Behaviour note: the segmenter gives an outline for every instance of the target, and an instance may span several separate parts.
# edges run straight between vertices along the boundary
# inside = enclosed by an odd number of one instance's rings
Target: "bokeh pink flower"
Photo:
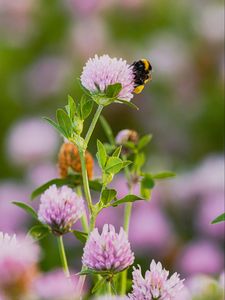
[[[78,280],[75,276],[71,276],[71,278],[67,278],[64,273],[60,270],[55,270],[48,273],[43,274],[38,277],[34,283],[34,288],[33,286],[34,294],[39,298],[37,299],[48,300],[72,300],[78,298],[79,294],[78,288]]]
[[[4,288],[6,286],[13,284],[18,280],[22,278],[25,273],[30,271],[35,266],[38,261],[40,252],[38,245],[33,242],[30,238],[20,237],[13,235],[9,235],[5,233],[0,232],[0,288]]]
[[[58,144],[58,137],[54,129],[49,126],[46,122],[37,118],[28,118],[20,121],[14,124],[9,133],[7,140],[7,150],[11,163],[20,166],[25,166],[33,164],[50,158],[55,152],[57,148]]]
[[[208,240],[197,240],[199,241],[194,241],[186,245],[185,245],[184,249],[180,251],[179,256],[178,254],[176,265],[178,270],[187,276],[196,274],[200,273],[209,274],[215,275],[222,271],[224,263],[224,255],[222,249],[215,243]]]

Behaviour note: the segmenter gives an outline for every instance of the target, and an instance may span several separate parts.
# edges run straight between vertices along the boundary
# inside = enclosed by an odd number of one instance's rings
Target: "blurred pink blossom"
[[[0,0],[0,31],[6,39],[9,42],[14,45],[23,44],[29,37],[32,33],[34,29],[33,15],[37,10],[38,6],[36,1],[32,0],[18,0],[16,1]]]
[[[37,187],[41,185],[50,180],[58,177],[58,172],[56,164],[55,165],[48,162],[44,163],[41,163],[34,166],[33,166],[29,169],[28,170],[26,175],[29,182],[30,184],[31,182],[32,186]]]
[[[192,298],[189,290],[186,286],[186,280],[185,280],[183,289],[179,292],[178,293],[176,297],[175,296],[174,300],[193,300]]]
[[[215,195],[212,194],[207,197],[203,198],[201,202],[200,203],[199,211],[197,216],[195,220],[196,226],[199,228],[200,232],[211,236],[216,238],[223,239],[224,239],[225,233],[225,228],[224,223],[212,224],[211,223],[216,217],[225,211],[224,196],[224,194],[220,192],[221,193],[215,193]]]
[[[108,8],[112,6],[111,5],[115,3],[115,1],[113,0],[106,0],[108,1],[100,0],[82,0],[84,1],[76,0],[66,0],[65,3],[65,4],[71,13],[75,14],[78,18],[86,17],[86,19],[87,19],[94,16],[92,15],[96,15],[99,12]]]
[[[41,98],[45,98],[54,95],[58,94],[65,86],[66,80],[68,79],[71,72],[71,67],[64,57],[55,55],[49,56],[45,56],[41,57],[35,62],[31,65],[28,68],[25,72],[24,75],[25,86],[31,98],[39,101]]]
[[[225,177],[224,170],[224,158],[225,157],[217,155],[219,156],[210,156],[205,159],[201,164],[201,165],[194,170],[192,178],[191,187],[192,191],[196,194],[199,194],[204,196],[208,196],[210,192],[211,194],[217,193],[224,193],[224,186],[225,188],[224,181],[224,175]]]
[[[176,79],[187,70],[189,70],[191,63],[191,59],[189,54],[187,45],[185,44],[185,40],[169,33],[165,32],[157,33],[157,36],[151,38],[149,50],[146,53],[146,57],[151,57],[151,62],[153,66],[153,71],[155,66],[157,66],[156,70],[154,74],[154,78],[158,78],[162,79],[164,78],[167,80],[172,80]],[[171,70],[173,70],[173,76],[171,76]]]
[[[224,40],[224,3],[212,2],[213,3],[209,3],[206,5],[200,6],[199,10],[197,12],[196,17],[195,27],[197,32],[210,42],[216,43],[225,41]]]
[[[209,274],[218,274],[222,270],[224,263],[224,257],[223,252],[215,243],[205,240],[200,240],[189,243],[185,246],[177,258],[177,266],[181,273],[185,274],[186,276],[200,273]]]
[[[72,56],[76,55],[77,57],[77,52],[79,52],[79,55],[86,59],[91,56],[95,53],[102,52],[105,48],[106,43],[107,45],[107,34],[105,29],[105,25],[101,19],[93,18],[88,18],[84,20],[81,20],[72,27],[71,36],[71,46],[72,52],[73,50]],[[90,27],[92,30],[91,35],[90,32]]]
[[[54,270],[54,271],[44,274],[40,275],[40,276],[36,281],[34,284],[34,291],[35,295],[36,295],[43,300],[72,300],[75,298],[73,297],[78,297],[78,291],[77,287],[78,283],[78,278],[75,276],[71,276],[71,278],[66,278],[64,273],[60,270]]]
[[[224,290],[225,292],[225,271],[223,271],[220,275],[219,279],[219,283]]]
[[[157,250],[157,253],[161,253],[167,251],[172,244],[174,239],[171,226],[169,221],[165,214],[159,208],[155,207],[148,202],[142,201],[139,203],[135,204],[132,214],[132,217],[130,225],[130,239],[134,249],[139,250],[144,250],[148,251],[148,249]]]
[[[116,229],[119,229],[122,225],[123,227],[123,211],[120,206],[116,207],[109,207],[102,210],[99,214],[96,221],[96,227],[98,228],[102,228],[104,224],[109,223],[114,225]]]
[[[208,197],[206,198],[213,197],[217,194],[224,194],[224,157],[217,155],[219,156],[210,156],[201,162],[201,164],[194,169],[183,174],[179,174],[179,176],[166,184],[164,192],[170,197],[172,201],[184,204],[185,201],[188,206],[191,200],[195,201],[197,196],[201,198]]]
[[[8,286],[12,283],[16,282],[22,277],[24,273],[30,270],[38,262],[40,251],[39,246],[33,242],[30,238],[20,237],[13,235],[11,236],[7,234],[0,232],[0,287]]]
[[[214,296],[217,295],[217,298],[214,299],[224,299],[224,288],[219,285],[219,282],[212,277],[201,274],[200,274],[193,276],[187,280],[186,284],[189,290],[191,295],[191,299],[203,299],[201,300],[208,299],[212,300]],[[221,297],[221,298],[218,297],[222,296]]]
[[[8,134],[7,143],[7,147],[9,158],[13,164],[20,166],[25,166],[30,165],[51,157],[55,152],[57,148],[58,144],[58,137],[54,129],[43,120],[36,118],[28,118],[30,119],[25,119],[18,122],[13,125]]]
[[[4,182],[0,183],[0,228],[4,231],[10,233],[16,232],[21,232],[24,226],[28,219],[28,215],[21,209],[11,203],[13,201],[21,201],[25,202],[29,197],[30,191],[22,185],[19,184],[12,181]]]

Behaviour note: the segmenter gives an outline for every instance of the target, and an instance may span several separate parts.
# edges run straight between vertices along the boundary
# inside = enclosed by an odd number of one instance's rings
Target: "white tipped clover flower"
[[[153,260],[150,265],[150,269],[145,273],[145,277],[142,276],[140,265],[138,269],[134,268],[133,275],[133,290],[129,297],[132,300],[141,300],[145,299],[152,300],[171,300],[175,299],[183,287],[183,280],[180,280],[179,276],[176,272],[168,279],[169,273],[167,270],[163,269],[160,262],[157,263]]]
[[[119,233],[116,233],[113,225],[104,224],[101,235],[96,227],[91,233],[90,236],[85,245],[82,260],[83,265],[91,269],[98,271],[108,271],[114,273],[120,272],[132,265],[134,260],[134,255],[130,248],[130,244],[128,240],[127,235],[122,227]]]
[[[122,84],[122,88],[117,97],[118,99],[130,101],[133,97],[134,85],[134,77],[133,70],[130,66],[125,60],[114,58],[109,57],[108,55],[104,55],[100,56],[95,55],[95,57],[89,59],[83,69],[81,77],[81,82],[84,87],[92,93],[98,93],[98,87],[100,92],[104,94],[108,86],[118,83]]]
[[[79,196],[70,188],[66,186],[62,186],[61,188],[57,188],[56,185],[51,185],[42,195],[40,201],[41,201],[38,213],[38,219],[44,224],[49,225],[54,233],[59,235],[68,232],[71,228],[84,213],[84,203],[83,199]]]
[[[34,267],[38,261],[39,255],[39,247],[30,238],[26,238],[18,237],[15,235],[9,235],[5,233],[0,232],[0,289],[17,284],[19,280],[21,280],[24,276],[26,279],[26,273],[31,275],[31,271]]]

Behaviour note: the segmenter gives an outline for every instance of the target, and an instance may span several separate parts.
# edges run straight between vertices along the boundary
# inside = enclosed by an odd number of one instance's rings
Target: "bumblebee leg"
[[[138,86],[134,89],[134,93],[138,94],[141,93],[144,88],[144,85],[140,85]]]

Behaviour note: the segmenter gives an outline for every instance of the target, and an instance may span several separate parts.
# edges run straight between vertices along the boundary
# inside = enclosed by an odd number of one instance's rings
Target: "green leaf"
[[[105,92],[106,96],[109,98],[113,98],[117,96],[120,92],[122,88],[122,87],[121,83],[114,83],[116,84],[108,85],[108,86]]]
[[[123,146],[120,146],[116,148],[112,155],[113,156],[115,157],[119,157],[121,153],[122,147]]]
[[[97,150],[98,148],[97,157],[98,161],[101,168],[104,169],[106,162],[107,158],[107,154],[104,146],[98,139],[97,141]]]
[[[215,224],[220,222],[224,222],[225,220],[225,213],[222,214],[218,216],[218,217],[213,220],[211,224]]]
[[[112,189],[104,189],[101,195],[101,199],[100,201],[105,205],[109,204],[113,199],[115,199],[117,193],[116,190]]]
[[[133,103],[128,100],[117,99],[116,102],[117,103],[124,104],[134,109],[139,110],[139,108]]]
[[[105,118],[101,115],[100,117],[100,121],[101,125],[102,126],[106,136],[107,137],[109,142],[111,145],[115,145],[115,141],[113,133],[111,128],[109,124]]]
[[[155,174],[151,174],[152,178],[155,179],[163,179],[175,177],[176,175],[175,173],[168,171],[163,171]]]
[[[132,161],[128,160],[124,161],[123,160],[123,164],[122,168],[125,168],[126,167],[132,163]]]
[[[32,236],[35,240],[39,240],[42,239],[47,236],[51,232],[49,228],[48,227],[41,224],[33,226],[28,232],[28,235]]]
[[[140,192],[142,197],[146,200],[150,200],[151,196],[151,190],[144,187],[143,186],[142,184],[141,187]]]
[[[112,145],[108,143],[104,143],[104,147],[105,147],[107,153],[113,153],[114,150],[115,152],[115,145]]]
[[[75,175],[71,175],[67,177],[62,179],[63,178],[56,178],[51,180],[40,186],[32,192],[31,196],[31,200],[32,200],[40,195],[52,185],[54,184],[59,187],[64,185],[68,185],[69,186],[74,187],[78,185],[80,185],[81,181],[81,175],[79,174]]]
[[[106,172],[114,174],[118,173],[123,167],[124,162],[119,158],[117,157],[112,156],[111,158],[110,156],[106,164],[105,171]]]
[[[152,174],[145,174],[141,182],[144,187],[148,189],[152,189],[153,188],[155,184],[153,179],[151,175]]]
[[[75,116],[76,108],[76,104],[73,98],[69,95],[68,96],[68,105],[66,107],[68,114],[71,120],[73,120],[74,116]]]
[[[151,174],[145,174],[142,180],[141,181],[141,195],[146,199],[150,199],[151,194],[151,190],[154,186],[154,184],[155,184],[153,179],[152,178]]]
[[[85,120],[90,114],[92,110],[94,102],[93,100],[86,100],[83,104],[82,102],[81,109],[82,119]]]
[[[66,135],[66,132],[55,122],[49,118],[48,117],[44,117],[42,118],[46,121],[52,126],[61,134],[64,136]]]
[[[104,278],[102,278],[96,282],[94,286],[91,291],[92,295],[93,294],[97,291],[101,289],[106,281],[106,278],[102,277]]]
[[[152,135],[146,135],[142,137],[139,141],[137,146],[138,148],[138,150],[140,150],[146,146],[151,140],[152,139]]]
[[[129,195],[128,195],[124,197],[121,199],[117,200],[111,204],[114,207],[119,205],[122,204],[130,202],[136,202],[134,201],[145,200],[141,197],[136,195],[131,194]]]
[[[90,190],[91,188],[92,190],[100,192],[102,190],[102,186],[101,179],[93,179],[95,180],[90,180],[89,183]]]
[[[138,155],[135,155],[134,163],[133,165],[133,169],[137,172],[139,171],[144,164],[146,159],[145,156],[146,155],[142,152],[138,153]]]
[[[76,238],[83,243],[85,243],[87,239],[88,235],[87,233],[75,230],[71,230],[71,231]]]
[[[129,141],[125,143],[124,146],[126,148],[130,148],[128,149],[135,150],[136,149],[136,145],[133,143],[135,142]]]
[[[65,111],[61,109],[58,109],[56,112],[57,120],[60,127],[62,128],[65,133],[65,137],[69,138],[70,136],[71,138],[72,132],[72,128],[73,126],[71,121],[69,117]]]
[[[33,217],[33,218],[38,219],[38,216],[35,210],[30,206],[25,203],[21,202],[17,202],[13,201],[15,202],[11,202],[15,205],[21,208]]]

